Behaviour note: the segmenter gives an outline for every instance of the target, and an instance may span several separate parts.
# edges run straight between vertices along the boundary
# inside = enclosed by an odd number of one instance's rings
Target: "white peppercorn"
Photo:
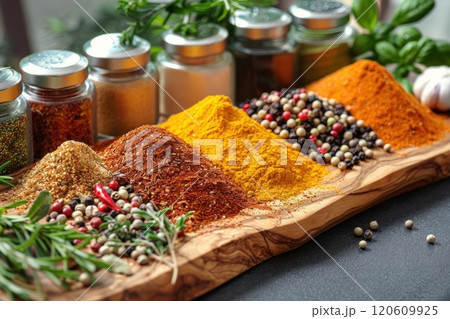
[[[74,210],[83,212],[84,214],[86,207],[84,204],[78,204],[76,205]]]
[[[375,219],[373,222],[372,220],[369,224],[369,228],[374,231],[378,230],[378,228],[379,226],[377,221]]]
[[[391,152],[392,148],[390,144],[385,144],[384,147],[383,147],[386,152]]]
[[[140,265],[143,265],[148,264],[149,261],[147,256],[145,255],[140,255],[142,256],[138,256],[137,261]]]
[[[125,213],[130,213],[130,212],[133,207],[130,203],[126,203],[122,208],[121,210]]]
[[[81,282],[84,286],[89,286],[91,284],[91,280],[88,274],[83,272],[83,273],[80,274],[78,279],[80,283]]]
[[[362,239],[359,243],[359,248],[364,250],[366,249],[368,244],[367,241],[363,240]]]
[[[353,231],[353,232],[355,236],[360,237],[363,233],[363,229],[360,227],[355,227]]]
[[[127,189],[120,189],[118,192],[119,196],[120,194],[121,199],[126,200],[128,199],[128,195],[129,195],[127,191],[125,190]]]
[[[431,234],[430,234],[428,235],[427,235],[426,239],[429,244],[434,244],[436,240],[436,239],[435,235]]]
[[[74,222],[77,224],[84,221],[83,217],[79,216],[78,216],[74,218]]]
[[[126,215],[122,214],[118,214],[116,217],[116,221],[121,222],[125,222],[127,220]]]
[[[384,141],[382,139],[378,139],[375,141],[375,145],[378,147],[382,147],[384,145]]]
[[[405,223],[405,227],[408,229],[412,229],[414,224],[413,220],[406,220]]]

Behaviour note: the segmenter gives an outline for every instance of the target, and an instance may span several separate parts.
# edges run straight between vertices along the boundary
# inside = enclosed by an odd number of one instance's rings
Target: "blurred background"
[[[103,32],[96,24],[80,7],[81,6],[91,15],[109,32],[121,31],[126,26],[126,19],[122,17],[116,12],[117,0],[77,0],[77,3],[73,0],[0,0],[0,65],[11,65],[15,67],[20,59],[32,52],[47,49],[68,49],[80,52],[82,44],[88,39]],[[432,13],[416,25],[425,35],[435,39],[450,40],[450,0],[436,0],[436,6]],[[382,19],[388,19],[399,0],[378,0],[381,8]],[[285,9],[296,0],[279,0],[279,7]],[[150,32],[146,37],[152,42],[152,36]],[[341,0],[350,5],[352,0]]]

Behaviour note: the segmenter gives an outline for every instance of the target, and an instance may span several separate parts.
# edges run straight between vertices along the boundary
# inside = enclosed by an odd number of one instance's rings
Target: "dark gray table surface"
[[[200,300],[372,300],[350,277],[351,276],[376,300],[450,300],[450,178],[400,196],[378,205],[340,224],[316,237],[317,242],[341,265],[343,270],[322,250],[312,241],[294,250],[267,260],[198,299]],[[367,250],[363,251],[358,248],[359,239],[352,235],[354,227],[359,226],[367,228],[370,220],[377,220],[381,229],[374,234],[374,240],[370,242]],[[426,242],[426,236],[432,232],[437,238],[436,245],[431,245]],[[403,226],[406,219],[414,219],[414,228],[411,232]]]

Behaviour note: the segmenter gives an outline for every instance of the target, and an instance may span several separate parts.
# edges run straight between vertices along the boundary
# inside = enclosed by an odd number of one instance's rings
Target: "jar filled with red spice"
[[[73,52],[60,50],[48,50],[29,55],[20,61],[20,68],[24,83],[24,95],[30,105],[32,115],[33,131],[33,142],[35,159],[41,158],[48,153],[54,151],[59,145],[68,140],[73,140],[89,144],[95,143],[97,131],[96,125],[95,89],[93,83],[88,79],[88,60],[83,56]]]

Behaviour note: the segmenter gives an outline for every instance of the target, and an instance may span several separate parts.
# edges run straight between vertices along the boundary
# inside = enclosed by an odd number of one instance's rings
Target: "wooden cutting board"
[[[332,167],[333,177],[327,181],[325,189],[312,189],[297,197],[285,202],[271,202],[272,211],[248,211],[235,218],[218,222],[202,230],[196,234],[188,234],[186,239],[177,249],[179,272],[178,280],[174,286],[170,284],[172,273],[170,268],[157,262],[143,267],[129,261],[134,274],[130,276],[99,272],[97,276],[101,276],[95,286],[86,292],[83,287],[70,291],[62,291],[52,286],[46,289],[49,300],[187,300],[193,299],[211,290],[261,262],[271,257],[296,248],[318,234],[382,201],[413,189],[426,185],[443,178],[450,176],[450,133],[445,139],[431,146],[405,149],[395,153],[386,153],[381,150],[375,151],[375,159],[367,161],[347,172],[343,173]]]

